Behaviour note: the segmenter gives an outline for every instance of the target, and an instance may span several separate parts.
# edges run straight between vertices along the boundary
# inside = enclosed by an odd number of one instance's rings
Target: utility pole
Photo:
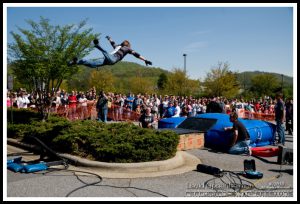
[[[187,54],[183,54],[184,60],[184,72],[186,75],[186,58]]]
[[[283,74],[281,74],[281,92],[283,95]]]
[[[245,71],[244,73],[244,92],[245,90]]]

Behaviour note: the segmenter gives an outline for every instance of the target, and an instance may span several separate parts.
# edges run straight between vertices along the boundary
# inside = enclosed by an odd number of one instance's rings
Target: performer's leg
[[[105,60],[104,58],[99,58],[101,59],[93,60],[87,60],[83,59],[78,61],[77,65],[84,65],[91,68],[95,68],[106,65]]]
[[[116,56],[109,53],[98,45],[95,45],[96,48],[101,51],[104,56],[110,64],[112,64],[116,63],[118,59],[117,58]]]

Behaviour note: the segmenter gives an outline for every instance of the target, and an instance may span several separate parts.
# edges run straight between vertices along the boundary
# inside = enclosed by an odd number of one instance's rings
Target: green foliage
[[[293,87],[291,84],[290,86],[284,87],[283,88],[283,94],[284,98],[293,98]]]
[[[96,160],[106,162],[142,162],[168,159],[175,156],[179,140],[179,136],[175,133],[171,131],[165,131],[159,132],[155,130],[142,128],[130,123],[115,123],[107,124],[89,120],[83,121],[70,122],[62,118],[51,116],[46,122],[34,121],[29,124],[8,124],[8,137],[20,138],[27,142],[33,142],[28,136],[33,136],[38,138],[50,147],[59,152],[69,153]]]
[[[252,78],[251,79],[251,86],[250,90],[256,94],[258,96],[265,96],[263,95],[271,96],[275,96],[273,95],[276,89],[278,89],[279,86],[280,88],[280,84],[275,76],[270,74],[260,74],[262,75],[257,75]]]
[[[68,90],[74,89],[81,90],[85,87],[89,87],[87,89],[91,87],[96,86],[97,90],[101,89],[121,93],[126,93],[131,92],[136,94],[139,93],[153,93],[157,85],[157,81],[161,73],[165,73],[168,74],[168,72],[160,68],[146,67],[142,65],[135,63],[123,61],[115,64],[114,65],[104,66],[98,69],[93,69],[83,66],[79,66],[82,74],[76,74],[73,78],[68,80],[67,87],[64,88]],[[142,83],[142,86],[138,85]]]
[[[159,90],[164,90],[166,87],[168,80],[168,78],[166,74],[165,73],[161,73],[159,76],[159,78],[157,82],[157,86]]]
[[[264,95],[268,95],[274,98],[276,92],[277,92],[282,89],[281,88],[281,84],[282,85],[284,98],[294,97],[293,96],[293,78],[291,77],[275,73],[263,72],[257,71],[253,71],[255,72],[245,72],[239,73],[237,74],[238,80],[241,85],[243,89],[243,93],[241,95],[246,99],[258,98],[264,96]],[[257,85],[258,89],[256,87]],[[254,84],[253,82],[254,79]]]
[[[59,147],[70,153],[72,152],[79,155],[93,158],[96,160],[107,162],[140,162],[167,159],[175,155],[178,142],[178,135],[172,132],[166,133],[162,133],[147,129],[143,129],[132,124],[125,123],[105,124],[94,121],[85,121],[83,122],[77,122],[70,128],[64,130],[63,134],[57,137],[53,140],[54,144]]]
[[[126,93],[131,92],[136,94],[141,93],[152,93],[156,91],[157,81],[160,74],[165,73],[166,75],[170,73],[160,68],[148,67],[135,63],[123,61],[117,63],[112,66],[104,66],[103,69],[109,69],[115,78],[116,79],[114,85],[117,92]]]
[[[41,115],[37,112],[29,109],[25,109],[9,108],[7,110],[7,119],[8,123],[14,122],[12,123],[17,124],[28,124],[32,122],[33,121],[37,121],[42,119]],[[11,118],[11,111],[13,114],[13,118]]]
[[[76,25],[55,26],[51,25],[48,19],[41,17],[39,22],[35,22],[31,20],[26,21],[30,27],[28,30],[18,27],[18,30],[21,34],[14,32],[10,32],[15,42],[8,45],[8,52],[12,62],[14,65],[12,68],[15,75],[22,83],[35,85],[35,90],[39,89],[44,82],[47,92],[53,88],[57,89],[61,83],[62,80],[69,78],[78,71],[76,68],[71,69],[67,66],[67,62],[71,60],[74,56],[82,57],[88,54],[92,48],[90,45],[92,40],[100,34],[91,34],[92,29],[87,29],[83,30],[83,28],[86,24],[86,20],[83,21]]]
[[[110,70],[106,69],[101,69],[99,70],[95,70],[91,71],[89,77],[88,81],[89,87],[95,87],[97,91],[98,90],[102,90],[106,92],[114,92],[115,90],[114,86],[115,78]]]
[[[128,85],[128,90],[133,93],[140,93],[144,94],[149,93],[154,93],[155,91],[155,83],[146,78],[140,77],[142,76],[136,76],[138,77],[133,77],[129,79],[130,83]]]
[[[281,85],[281,81],[283,80],[283,85],[284,87],[288,87],[293,86],[293,78],[285,75],[282,75],[277,73],[267,72],[255,71],[251,72],[247,71],[246,72],[242,72],[237,74],[237,78],[238,80],[242,86],[243,88],[244,84],[246,89],[250,88],[251,84],[251,79],[256,76],[258,75],[269,74],[274,76],[278,81]]]
[[[207,76],[204,81],[203,84],[205,88],[205,92],[208,96],[212,97],[213,96],[224,96],[230,98],[231,98],[235,97],[238,93],[239,88],[239,84],[237,80],[237,75],[229,70],[229,65],[230,64],[226,63],[219,62],[218,66],[210,70],[212,71],[208,73]]]
[[[89,90],[92,86],[91,87],[89,83],[87,83],[87,79],[91,78],[90,77],[90,70],[86,69],[85,70],[82,66],[78,66],[79,68],[77,73],[76,73],[71,77],[67,80],[62,81],[60,88],[63,89],[64,89],[69,92],[73,91],[71,90],[84,91]]]
[[[189,79],[185,72],[182,70],[178,68],[175,68],[172,73],[168,75],[168,80],[166,85],[166,89],[167,93],[176,95],[183,96],[193,95],[199,93],[200,89],[200,82],[197,80],[193,80]]]
[[[32,129],[32,125],[30,124],[16,124],[8,123],[7,126],[7,130],[8,138],[24,138],[24,136],[30,134],[30,133]]]

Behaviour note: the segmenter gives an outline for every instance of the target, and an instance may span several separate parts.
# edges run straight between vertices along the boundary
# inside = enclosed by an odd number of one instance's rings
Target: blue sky
[[[133,49],[149,60],[153,62],[153,67],[158,67],[168,70],[184,67],[183,53],[187,53],[186,66],[189,77],[195,79],[203,79],[210,70],[220,62],[228,62],[232,71],[258,71],[273,72],[293,76],[293,9],[289,7],[256,7],[204,7],[200,6],[195,7],[105,7],[98,5],[93,7],[7,7],[7,42],[13,42],[9,31],[17,31],[17,26],[27,29],[26,19],[38,21],[41,16],[49,19],[52,25],[58,25],[75,24],[84,19],[89,19],[86,28],[91,27],[95,33],[101,33],[100,43],[110,51],[111,47],[104,37],[109,35],[118,43],[125,39],[130,41]],[[122,60],[134,62],[144,65],[144,62],[130,55]],[[101,55],[98,50],[94,50],[87,58],[96,58]]]

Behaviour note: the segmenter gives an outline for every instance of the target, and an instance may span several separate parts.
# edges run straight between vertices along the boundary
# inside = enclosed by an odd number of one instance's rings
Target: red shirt
[[[69,103],[69,107],[72,108],[76,108],[77,99],[75,95],[73,95],[75,96],[72,95],[68,96]]]
[[[258,112],[260,108],[260,104],[258,103],[256,103],[255,106],[256,112]]]

